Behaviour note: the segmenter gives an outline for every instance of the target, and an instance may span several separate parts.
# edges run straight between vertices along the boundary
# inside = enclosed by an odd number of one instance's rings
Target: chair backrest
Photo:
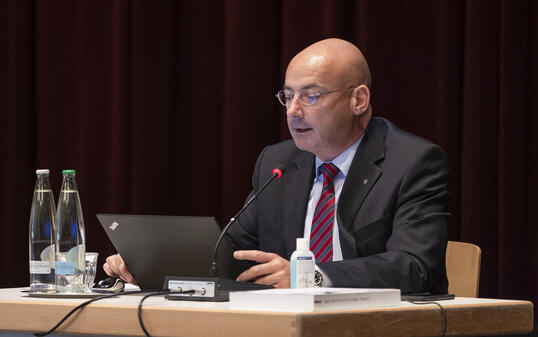
[[[481,248],[475,245],[468,243],[452,241],[448,241],[446,253],[446,268],[449,285],[449,292],[459,297],[477,297],[478,295],[481,257]]]

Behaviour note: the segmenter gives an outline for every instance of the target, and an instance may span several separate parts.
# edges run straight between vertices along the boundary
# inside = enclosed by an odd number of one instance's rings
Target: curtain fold
[[[35,178],[34,174],[36,163],[35,152],[42,147],[36,132],[36,105],[35,98],[36,92],[34,56],[35,51],[33,26],[35,20],[31,2],[0,2],[0,65],[1,69],[0,88],[0,217],[0,267],[2,271],[0,286],[28,283],[28,243],[28,221]]]

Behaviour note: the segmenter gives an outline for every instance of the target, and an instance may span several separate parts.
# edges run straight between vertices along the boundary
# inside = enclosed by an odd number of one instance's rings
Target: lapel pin
[[[363,184],[367,184],[368,183],[368,179],[365,178],[363,181]]]

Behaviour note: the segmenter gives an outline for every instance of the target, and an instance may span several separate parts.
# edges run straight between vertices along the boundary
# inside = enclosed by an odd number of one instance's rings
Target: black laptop
[[[210,217],[137,215],[104,214],[98,214],[97,217],[112,243],[124,260],[141,289],[162,289],[164,276],[175,276],[208,277],[213,255],[214,246],[221,232],[220,228],[214,218]],[[218,276],[222,278],[235,279],[242,269],[242,265],[234,259],[228,242],[225,237],[221,243],[218,253]]]

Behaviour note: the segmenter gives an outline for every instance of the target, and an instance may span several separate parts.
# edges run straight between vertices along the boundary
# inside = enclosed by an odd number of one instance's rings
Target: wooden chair
[[[478,295],[481,257],[481,248],[475,245],[468,243],[452,241],[448,241],[446,253],[446,268],[449,285],[449,292],[459,297],[477,297]]]

